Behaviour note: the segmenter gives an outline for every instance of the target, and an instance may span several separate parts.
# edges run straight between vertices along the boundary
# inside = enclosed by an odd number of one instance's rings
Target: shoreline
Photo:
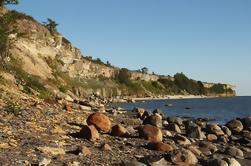
[[[156,100],[167,100],[182,99],[195,99],[210,98],[215,98],[218,96],[204,96],[188,95],[167,95],[169,96],[159,97],[154,97],[138,98],[132,98],[132,100],[137,101],[141,101]]]

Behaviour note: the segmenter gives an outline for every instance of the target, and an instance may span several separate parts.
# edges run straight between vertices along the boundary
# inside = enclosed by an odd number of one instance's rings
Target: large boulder
[[[99,139],[99,134],[96,128],[92,125],[89,126],[85,125],[82,129],[79,134],[80,134],[80,137],[87,139],[91,141],[97,141],[95,140]]]
[[[155,142],[153,143],[149,143],[148,146],[149,149],[159,151],[168,152],[173,151],[173,147],[169,144],[168,144],[161,142]]]
[[[105,115],[101,113],[97,112],[97,113],[92,114],[88,117],[87,122],[88,125],[93,125],[97,128],[96,129],[105,133],[108,133],[111,129],[111,122],[109,118]]]
[[[122,126],[122,125],[119,124],[114,126],[113,125],[111,135],[119,137],[127,136],[128,134],[128,133],[127,129]]]
[[[160,115],[152,115],[148,117],[143,121],[144,126],[145,125],[148,124],[161,128],[162,126],[162,119]]]
[[[229,122],[225,125],[233,132],[238,133],[242,131],[243,130],[243,126],[241,122],[242,121],[237,120],[233,120]]]
[[[198,162],[198,160],[196,156],[189,150],[185,149],[183,149],[176,151],[171,157],[172,162],[173,162],[178,165],[181,164],[192,165],[196,165]]]
[[[158,127],[151,125],[148,124],[140,127],[139,128],[139,135],[140,137],[152,142],[161,142],[163,138],[162,132],[161,131]]]

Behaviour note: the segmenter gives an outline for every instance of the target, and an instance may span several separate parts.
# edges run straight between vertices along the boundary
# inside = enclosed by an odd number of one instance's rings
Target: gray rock
[[[207,137],[205,135],[201,130],[201,127],[197,126],[198,127],[191,127],[189,128],[187,133],[188,137],[195,138],[202,140]]]
[[[242,158],[240,159],[244,158],[244,153],[242,152],[243,151],[235,147],[227,147],[225,151],[226,154],[236,158]]]
[[[244,118],[244,123],[246,127],[247,128],[251,128],[251,116],[249,117]]]
[[[242,131],[243,130],[243,126],[241,122],[242,121],[237,120],[233,120],[229,122],[225,125],[233,132],[238,133]]]
[[[231,136],[232,134],[231,130],[227,127],[226,126],[222,126],[222,129],[227,136]]]
[[[176,133],[181,133],[181,131],[180,127],[176,124],[174,123],[170,123],[172,124],[167,125],[166,129],[170,130],[171,131],[178,132]]]
[[[228,166],[228,163],[225,161],[221,159],[212,159],[214,160],[209,160],[207,165],[210,166]]]
[[[169,117],[168,120],[170,123],[175,123],[179,125],[179,126],[183,125],[183,119],[179,117]]]

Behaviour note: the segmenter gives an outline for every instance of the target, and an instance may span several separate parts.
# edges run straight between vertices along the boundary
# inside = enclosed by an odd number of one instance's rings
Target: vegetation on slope
[[[184,95],[188,94],[201,95],[214,95],[227,93],[234,94],[234,91],[226,88],[225,84],[217,84],[209,88],[205,88],[202,82],[190,79],[182,73],[178,73],[174,76],[174,80],[160,77],[158,81],[131,80],[131,71],[124,68],[118,70],[114,77],[110,78],[104,78],[102,75],[96,78],[70,77],[69,73],[62,71],[64,64],[57,56],[55,59],[45,59],[45,60],[52,70],[52,74],[54,77],[47,80],[46,84],[53,86],[63,93],[67,93],[69,91],[76,92],[75,94],[80,94],[79,90],[86,91],[91,90],[95,92],[100,91],[105,96],[119,96],[123,95],[128,96],[143,97],[161,95],[171,95],[180,94]],[[19,33],[15,26],[15,21],[22,19],[27,19],[36,22],[33,18],[22,13],[19,13],[15,11],[8,11],[7,13],[0,17],[0,56],[1,64],[0,69],[13,74],[18,84],[22,86],[22,91],[29,94],[37,92],[39,97],[46,99],[52,98],[52,93],[45,88],[44,80],[36,76],[31,75],[22,70],[22,64],[17,63],[16,59],[12,57],[12,55],[8,54],[8,50],[11,44],[8,40],[8,35],[15,33],[18,37],[26,35],[22,33]],[[57,35],[56,22],[52,20],[48,19],[48,21],[43,24],[51,33]],[[95,60],[90,57],[84,57],[87,59],[97,64],[112,67],[112,66],[109,62],[105,63],[100,60],[99,58]],[[144,75],[148,73],[148,68],[142,68],[141,71]],[[67,39],[63,38],[63,42],[70,44],[70,43]],[[0,76],[0,83],[4,82],[3,78]],[[9,60],[5,60],[7,56]]]

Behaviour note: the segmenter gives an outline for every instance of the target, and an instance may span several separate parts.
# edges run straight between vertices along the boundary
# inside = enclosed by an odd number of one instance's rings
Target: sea
[[[251,116],[251,96],[241,97],[223,97],[211,98],[189,99],[174,99],[156,100],[140,101],[133,103],[116,103],[111,105],[111,107],[119,107],[127,110],[131,110],[136,107],[144,108],[149,111],[152,111],[157,108],[161,110],[165,115],[170,117],[174,116],[194,118],[200,118],[207,119],[213,122],[219,123],[220,124],[224,124],[233,119],[237,118],[241,118]]]

